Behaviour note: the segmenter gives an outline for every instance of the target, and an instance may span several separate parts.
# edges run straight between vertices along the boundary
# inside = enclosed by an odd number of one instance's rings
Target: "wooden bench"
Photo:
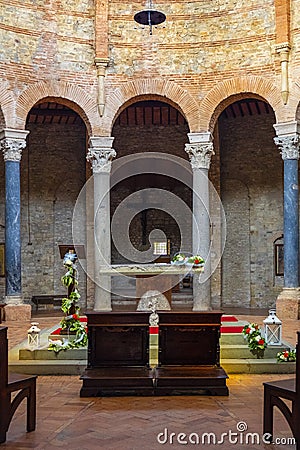
[[[270,436],[270,442],[272,442],[273,434],[273,419],[274,409],[275,405],[279,409],[286,419],[296,441],[296,449],[300,450],[300,346],[300,333],[298,330],[297,334],[296,357],[296,375],[294,379],[289,379],[263,383],[264,385],[264,402],[263,425],[263,433],[268,433]],[[291,408],[283,401],[286,400],[291,401]]]
[[[27,397],[27,432],[35,431],[36,421],[36,376],[11,373],[8,372],[8,352],[7,327],[0,327],[0,444],[6,441],[6,434],[13,416],[23,399]],[[17,392],[17,393],[12,400],[12,393]]]
[[[38,311],[39,305],[43,305],[52,304],[58,306],[60,306],[62,302],[62,299],[66,297],[66,294],[59,294],[57,295],[35,295],[31,297],[32,304],[33,303],[36,307],[36,311]]]

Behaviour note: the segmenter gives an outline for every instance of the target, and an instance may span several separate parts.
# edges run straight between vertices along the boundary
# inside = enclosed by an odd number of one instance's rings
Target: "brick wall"
[[[279,292],[282,279],[276,280],[274,273],[274,263],[273,242],[283,230],[283,213],[282,206],[283,192],[282,161],[278,150],[272,140],[274,135],[273,127],[274,119],[273,114],[253,117],[242,117],[234,119],[227,119],[221,118],[219,122],[221,170],[221,192],[223,205],[225,209],[227,222],[227,239],[222,264],[222,276],[223,304],[240,306],[265,307],[273,305]]]
[[[84,124],[73,126],[55,124],[41,125],[30,124],[28,128],[30,132],[28,139],[28,145],[22,155],[21,168],[21,198],[22,206],[21,225],[22,247],[22,277],[23,293],[25,300],[29,300],[31,296],[41,294],[64,293],[65,289],[61,284],[60,277],[65,272],[60,257],[58,244],[72,244],[72,217],[74,205],[81,188],[85,182],[85,129]],[[84,274],[79,270],[80,287],[82,305],[86,300],[86,283]]]
[[[188,159],[183,147],[188,141],[187,134],[188,130],[187,125],[178,125],[166,127],[153,125],[145,127],[137,126],[124,127],[119,125],[115,125],[113,130],[114,142],[114,147],[117,153],[117,157],[121,157],[141,152],[150,152],[167,153],[178,156],[186,160]],[[129,195],[141,189],[149,189],[153,188],[166,190],[174,194],[174,204],[170,201],[168,205],[171,211],[176,211],[176,198],[179,197],[191,208],[192,197],[190,189],[182,183],[173,178],[164,177],[160,175],[155,175],[155,170],[149,167],[149,174],[145,175],[137,175],[118,184],[112,191],[111,195],[112,215],[118,205]],[[145,250],[149,247],[148,242],[148,237],[150,232],[155,229],[161,229],[171,241],[172,249],[172,253],[178,252],[181,246],[182,246],[180,232],[175,219],[169,214],[159,209],[160,202],[165,200],[157,198],[154,194],[153,203],[158,205],[157,209],[150,209],[147,213],[146,225],[147,245],[143,244],[142,233],[141,215],[140,214],[135,217],[129,229],[129,236],[131,241],[135,248],[141,251]],[[187,223],[183,225],[186,238],[187,247],[186,251],[191,251],[191,221],[187,218]],[[122,262],[124,260],[112,245],[112,258],[113,262]],[[154,175],[150,174],[153,170]]]

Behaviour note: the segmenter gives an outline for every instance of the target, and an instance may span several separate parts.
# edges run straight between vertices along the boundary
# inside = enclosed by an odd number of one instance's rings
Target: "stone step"
[[[220,340],[220,345],[234,345],[232,344],[241,345],[245,345],[246,341],[241,333],[221,333]]]
[[[81,375],[84,371],[87,365],[86,360],[67,359],[63,359],[51,360],[31,360],[9,361],[9,369],[14,372],[19,373],[27,374],[44,375]]]
[[[44,349],[35,350],[23,349],[19,349],[19,360],[56,360],[87,360],[87,348],[80,348],[78,349],[72,349],[65,351],[63,350],[57,353]],[[229,344],[221,344],[220,352],[221,358],[228,359],[256,359],[256,355],[252,353],[246,344],[241,345]],[[266,348],[264,355],[264,359],[275,359],[278,352],[283,351],[290,347],[285,345],[286,346],[275,346]]]
[[[221,359],[221,365],[225,371],[229,374],[265,374],[263,373],[272,374],[288,374],[295,373],[295,362],[291,362],[279,363],[274,359],[251,359]]]
[[[55,360],[53,361],[60,360],[87,360],[87,348],[79,348],[77,349],[61,350],[60,352],[56,352],[45,349],[32,350],[26,349],[19,349],[19,360]]]
[[[242,345],[228,344],[221,344],[220,350],[220,354],[221,358],[228,359],[258,359],[255,353],[253,354],[246,343]],[[264,359],[276,359],[277,353],[288,349],[292,348],[288,343],[287,345],[275,346],[269,346],[265,349],[264,354]]]
[[[44,375],[81,375],[86,367],[86,361],[84,360],[56,359],[58,360],[33,360],[11,361],[9,365],[11,371],[18,373]],[[250,359],[221,359],[221,365],[228,374],[261,374],[265,373],[274,374],[288,374],[295,373],[295,363],[279,363],[274,359]]]

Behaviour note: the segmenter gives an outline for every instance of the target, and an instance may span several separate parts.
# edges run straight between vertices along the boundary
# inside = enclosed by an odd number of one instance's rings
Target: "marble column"
[[[190,143],[185,145],[185,150],[189,156],[193,172],[193,215],[192,246],[194,255],[198,254],[205,259],[205,266],[204,273],[200,275],[194,275],[193,282],[193,310],[198,311],[211,309],[210,256],[210,247],[211,243],[210,230],[209,199],[209,185],[208,172],[210,165],[211,157],[214,153],[211,133],[192,133],[188,134]]]
[[[9,129],[4,129],[0,134],[0,141],[5,163],[5,278],[5,302],[7,305],[5,309],[6,319],[8,320],[29,319],[31,316],[31,306],[23,304],[21,276],[21,241],[20,218],[21,205],[20,194],[20,164],[22,151],[26,146],[26,137],[29,131]]]
[[[108,266],[111,262],[111,242],[110,219],[110,181],[111,161],[116,155],[116,151],[112,149],[113,137],[90,137],[87,159],[92,165],[94,184],[94,256],[95,260],[94,263],[95,295],[94,310],[101,311],[111,311],[111,279],[109,275],[105,275],[101,273],[101,266]]]
[[[288,318],[298,319],[300,315],[299,267],[299,213],[298,170],[299,148],[300,141],[299,137],[300,131],[300,125],[296,122],[289,122],[291,123],[275,124],[274,126],[278,136],[273,139],[280,150],[284,166],[284,196],[283,200],[284,212],[284,222],[283,226],[284,232],[284,288],[278,297],[276,303],[277,315],[282,318]]]

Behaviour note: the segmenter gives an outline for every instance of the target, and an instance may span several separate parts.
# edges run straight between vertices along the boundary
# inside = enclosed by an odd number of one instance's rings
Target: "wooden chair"
[[[0,444],[6,442],[6,434],[13,416],[16,410],[24,398],[27,398],[27,431],[29,432],[35,430],[36,420],[36,376],[8,373],[8,352],[7,327],[0,327]],[[17,393],[12,400],[12,393],[17,392]]]
[[[296,449],[300,450],[300,369],[300,333],[298,330],[297,334],[296,357],[296,377],[292,379],[281,380],[277,381],[264,383],[264,403],[263,426],[263,433],[270,433],[270,442],[272,442],[273,430],[273,421],[274,405],[279,409],[286,419],[289,425],[296,442]],[[283,400],[287,400],[291,401],[291,407],[290,409]]]

